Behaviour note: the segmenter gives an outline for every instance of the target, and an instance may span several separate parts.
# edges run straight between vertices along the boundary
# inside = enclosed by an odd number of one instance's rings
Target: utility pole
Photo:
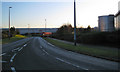
[[[45,20],[45,33],[46,31],[46,18]]]
[[[28,24],[28,34],[29,36],[29,32],[30,24]]]
[[[10,8],[11,8],[13,7],[9,7],[9,33],[8,37],[9,35],[9,41],[10,39]]]
[[[76,47],[76,7],[75,0],[74,1],[74,44]]]

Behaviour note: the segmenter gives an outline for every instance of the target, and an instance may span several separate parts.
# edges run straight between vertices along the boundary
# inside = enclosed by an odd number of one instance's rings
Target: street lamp
[[[9,40],[10,38],[10,8],[11,8],[13,7],[9,7]]]
[[[46,18],[45,20],[45,33],[46,31]]]
[[[75,0],[74,1],[74,44],[76,47],[76,7]]]

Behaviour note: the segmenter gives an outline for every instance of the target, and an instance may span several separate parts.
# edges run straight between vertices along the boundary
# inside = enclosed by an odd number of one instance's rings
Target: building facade
[[[114,15],[106,15],[104,16],[99,16],[98,19],[99,17],[98,24],[99,31],[103,31],[101,32],[106,31],[111,31],[109,32],[114,31],[115,27],[114,26]]]
[[[116,24],[115,22],[115,27],[117,30],[120,29],[120,2],[119,0],[118,7],[118,11],[116,15],[115,14],[115,18]]]
[[[115,26],[117,30],[120,29],[120,10],[115,16],[116,23]]]

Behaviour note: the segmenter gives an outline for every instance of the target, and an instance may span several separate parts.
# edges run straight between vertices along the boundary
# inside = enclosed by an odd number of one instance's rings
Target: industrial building
[[[97,17],[99,18],[98,21],[98,25],[99,31],[104,32],[105,31],[109,31],[110,32],[115,30],[114,23],[114,15],[106,15],[102,16]]]
[[[115,14],[115,19],[116,23],[115,26],[117,30],[120,29],[120,1],[118,4],[118,11],[116,15]]]
[[[117,30],[120,29],[120,11],[115,15],[116,25],[115,26]]]

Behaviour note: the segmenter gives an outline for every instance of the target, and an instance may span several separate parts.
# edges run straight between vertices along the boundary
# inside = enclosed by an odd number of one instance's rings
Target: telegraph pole
[[[8,34],[9,38],[10,40],[10,8],[11,8],[13,7],[9,7],[9,36]]]
[[[28,24],[28,35],[29,37],[29,32],[30,24]]]
[[[46,31],[46,18],[45,20],[45,33]]]
[[[74,44],[76,47],[76,7],[75,0],[74,1]]]

